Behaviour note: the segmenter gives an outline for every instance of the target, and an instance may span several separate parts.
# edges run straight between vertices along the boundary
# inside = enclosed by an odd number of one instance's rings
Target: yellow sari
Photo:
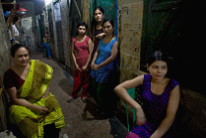
[[[52,78],[53,70],[50,66],[41,62],[37,60],[31,60],[30,62],[31,66],[29,72],[25,81],[21,88],[17,90],[19,98],[23,98],[35,105],[40,105],[45,107],[49,109],[48,113],[44,115],[40,115],[25,107],[16,105],[12,105],[9,109],[9,119],[11,123],[17,125],[23,135],[29,138],[43,138],[44,134],[43,126],[54,123],[56,128],[61,128],[65,126],[64,117],[62,113],[62,111],[58,102],[55,97],[55,96],[50,93],[45,99],[44,94],[50,83]]]

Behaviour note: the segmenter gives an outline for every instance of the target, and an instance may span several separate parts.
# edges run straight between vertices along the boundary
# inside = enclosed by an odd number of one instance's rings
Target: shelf
[[[9,11],[15,6],[16,2],[2,2],[2,7],[4,11]]]
[[[13,21],[13,19],[17,17],[18,18],[19,18],[14,24],[14,25],[18,24],[19,21],[24,17],[25,17],[25,15],[21,15],[15,14],[16,10],[15,8],[16,2],[2,2],[2,6],[4,11],[10,11],[10,14],[6,22],[6,26],[9,30],[11,27],[11,25]]]
[[[15,2],[2,2],[3,5],[15,5],[17,3]]]

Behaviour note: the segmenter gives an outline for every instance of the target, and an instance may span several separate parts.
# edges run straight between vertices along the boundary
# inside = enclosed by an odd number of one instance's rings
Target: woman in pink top
[[[82,85],[83,89],[81,96],[83,102],[86,102],[86,98],[88,94],[87,89],[88,89],[90,74],[90,70],[88,67],[89,64],[91,59],[91,55],[93,50],[93,44],[90,38],[86,35],[87,25],[86,23],[82,22],[77,25],[77,29],[78,35],[72,39],[72,55],[75,66],[74,73],[74,80],[73,91],[72,91],[70,96],[67,100],[67,102],[70,102],[77,98],[77,94],[80,90]]]

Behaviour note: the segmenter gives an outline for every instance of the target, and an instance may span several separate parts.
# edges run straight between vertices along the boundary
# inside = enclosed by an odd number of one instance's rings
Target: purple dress
[[[94,46],[93,51],[91,56],[91,60],[92,60],[94,55],[96,51],[98,46],[101,39],[96,38],[97,35],[103,33],[103,28],[102,28],[98,30],[95,29],[94,36],[95,37],[94,40]],[[96,27],[95,26],[95,28],[96,28]]]
[[[145,138],[149,138],[159,126],[162,121],[165,117],[166,115],[166,111],[170,95],[171,91],[179,84],[178,82],[172,79],[170,79],[170,80],[166,87],[164,91],[161,95],[157,95],[152,92],[151,91],[151,75],[146,74],[144,77],[143,85],[142,98],[143,105],[142,107],[144,111],[147,121],[144,125],[140,126],[138,126],[136,125],[127,136],[127,138],[135,138],[133,137],[139,138],[137,137]],[[165,134],[164,137],[169,137],[170,137],[167,132],[167,136]]]

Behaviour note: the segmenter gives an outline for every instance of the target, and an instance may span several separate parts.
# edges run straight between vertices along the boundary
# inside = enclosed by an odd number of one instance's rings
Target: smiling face
[[[102,22],[103,18],[104,18],[104,14],[98,9],[96,11],[95,9],[94,15],[94,19],[98,22]]]
[[[29,62],[29,52],[26,48],[22,47],[20,47],[20,48],[16,50],[14,57],[12,57],[15,62],[15,65],[22,67],[25,67]]]
[[[113,35],[114,29],[111,23],[108,21],[109,22],[105,22],[103,25],[103,30],[105,34],[105,35],[109,36],[107,35]]]
[[[86,27],[84,26],[79,26],[78,30],[78,34],[81,35],[85,35],[86,31]]]
[[[168,71],[168,67],[166,62],[161,60],[156,60],[158,61],[154,61],[149,67],[147,64],[147,68],[150,73],[151,74],[153,79],[157,80],[161,80],[164,79],[164,78],[166,75]]]

